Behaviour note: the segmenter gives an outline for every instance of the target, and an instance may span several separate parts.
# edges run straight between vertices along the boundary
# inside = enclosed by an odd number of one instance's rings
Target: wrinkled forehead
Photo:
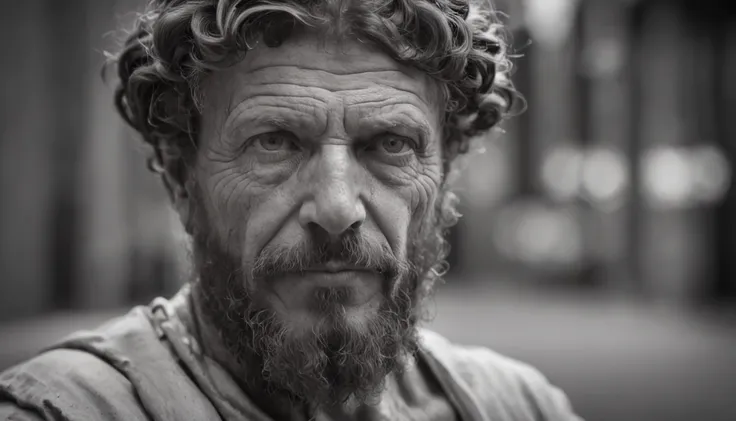
[[[424,105],[428,114],[433,114],[439,123],[444,112],[445,95],[441,83],[417,68],[397,61],[374,44],[354,39],[331,39],[323,33],[310,30],[298,30],[277,47],[269,47],[261,40],[254,41],[244,59],[231,67],[214,73],[205,80],[202,87],[209,90],[206,96],[211,100],[225,101],[230,105],[238,102],[240,96],[247,94],[247,86],[255,84],[259,85],[276,84],[284,85],[293,84],[294,88],[307,87],[321,88],[330,91],[355,91],[380,86],[413,95],[418,102]]]

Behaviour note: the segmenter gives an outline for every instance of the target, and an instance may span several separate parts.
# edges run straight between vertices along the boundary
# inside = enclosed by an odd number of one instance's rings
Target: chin
[[[297,331],[321,329],[336,326],[350,327],[362,331],[372,318],[378,317],[380,307],[385,302],[386,280],[377,274],[357,272],[343,272],[338,274],[309,273],[305,274],[291,274],[269,279],[262,284],[267,306],[272,310],[288,330]]]
[[[300,297],[291,297],[290,303],[298,302],[299,305],[287,306],[284,300],[274,293],[270,300],[268,306],[279,323],[284,327],[285,331],[297,336],[310,335],[329,335],[331,331],[347,330],[359,334],[370,334],[370,324],[377,322],[380,317],[379,311],[386,298],[381,293],[371,294],[369,299],[356,302],[355,296],[364,294],[351,288],[339,288],[319,287],[313,289],[308,295]]]
[[[359,401],[374,397],[381,391],[385,377],[391,373],[402,370],[406,356],[413,353],[416,345],[415,330],[408,293],[401,294],[399,300],[391,299],[383,293],[373,294],[370,300],[351,306],[350,288],[321,288],[307,288],[309,295],[289,296],[295,306],[289,307],[274,293],[261,295],[263,306],[251,314],[248,324],[253,333],[253,348],[260,358],[265,379],[273,391],[281,391],[295,399],[314,404],[333,404],[343,402],[348,398]]]
[[[313,405],[332,405],[342,403],[347,399],[365,401],[377,396],[383,388],[385,377],[391,373],[402,370],[405,356],[411,352],[410,332],[401,330],[389,323],[387,318],[376,311],[358,316],[349,315],[344,312],[336,311],[326,314],[312,315],[310,319],[294,322],[292,317],[288,322],[276,318],[272,327],[282,334],[265,337],[268,344],[260,350],[267,380],[275,390],[281,390],[298,399]]]

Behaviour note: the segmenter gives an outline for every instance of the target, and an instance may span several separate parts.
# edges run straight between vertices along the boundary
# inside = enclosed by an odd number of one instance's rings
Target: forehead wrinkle
[[[396,103],[393,99],[389,101],[377,101],[373,103],[385,103],[376,109],[361,110],[359,106],[350,107],[353,112],[349,114],[346,123],[357,126],[351,128],[360,132],[365,125],[386,129],[397,126],[397,125],[418,133],[425,139],[429,140],[433,132],[430,124],[424,116],[423,112],[413,104],[403,103]],[[356,118],[354,124],[350,117]],[[384,104],[387,102],[393,102],[395,103]]]
[[[430,102],[421,95],[411,91],[403,90],[398,90],[402,93],[394,95],[386,95],[385,92],[368,92],[362,95],[353,95],[348,98],[349,103],[348,106],[349,114],[354,115],[360,119],[381,114],[391,114],[400,113],[423,125],[427,135],[429,135],[430,128],[439,129],[440,119],[440,114],[439,104]]]
[[[285,81],[280,78],[274,78],[274,81],[249,80],[243,82],[239,89],[233,89],[230,98],[229,108],[231,109],[241,103],[253,97],[281,97],[298,98],[301,100],[312,100],[326,105],[328,101],[325,97],[331,92],[325,89],[293,81]],[[235,79],[234,84],[238,83],[240,79]]]
[[[257,70],[248,69],[246,76],[252,80],[258,80],[257,85],[284,84],[283,80],[288,80],[290,84],[306,89],[312,89],[331,92],[336,92],[370,88],[377,86],[387,86],[394,89],[414,94],[432,89],[433,80],[418,72],[409,73],[397,68],[387,68],[374,70],[339,73],[329,70],[293,65],[270,65]]]
[[[419,95],[410,91],[401,91],[411,95],[408,97],[403,97],[399,95],[391,95],[387,96],[383,93],[376,93],[372,95],[352,95],[351,101],[347,105],[348,110],[354,110],[359,113],[366,112],[362,109],[373,110],[383,110],[390,107],[406,107],[414,109],[423,114],[432,115],[434,110],[432,106]],[[365,100],[359,99],[368,97]]]
[[[382,107],[389,106],[394,106],[404,104],[414,107],[427,114],[434,114],[434,106],[438,104],[432,104],[416,92],[398,87],[391,87],[392,90],[399,91],[396,95],[387,95],[381,92],[372,92],[362,95],[356,95],[353,91],[346,102],[349,108],[353,108],[368,107],[378,105]],[[404,93],[405,96],[399,95]],[[417,106],[418,103],[421,107]]]
[[[257,95],[247,97],[239,103],[227,118],[224,125],[225,129],[228,134],[234,133],[246,126],[278,122],[289,123],[297,122],[300,129],[316,122],[319,126],[318,130],[322,130],[327,123],[327,113],[324,107],[319,106],[321,102],[310,96],[298,96],[294,97],[282,95]]]

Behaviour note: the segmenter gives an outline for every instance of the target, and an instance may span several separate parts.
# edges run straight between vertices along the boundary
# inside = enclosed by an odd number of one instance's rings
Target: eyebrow
[[[272,126],[279,129],[286,130],[290,130],[294,129],[294,122],[282,116],[276,116],[272,114],[268,114],[266,115],[258,115],[250,117],[246,117],[241,121],[257,126],[267,125],[268,126]]]
[[[400,112],[392,114],[379,114],[365,117],[360,121],[359,126],[370,128],[371,135],[379,134],[379,132],[395,130],[400,127],[399,134],[403,131],[408,132],[418,137],[424,145],[428,144],[433,133],[430,125],[426,119],[420,116],[411,115],[415,113]]]
[[[420,136],[427,139],[431,136],[432,132],[428,122],[423,118],[418,121],[414,121],[413,119],[409,118],[412,122],[413,123],[408,123],[404,121],[404,119],[397,120],[397,124],[410,130],[417,131]]]

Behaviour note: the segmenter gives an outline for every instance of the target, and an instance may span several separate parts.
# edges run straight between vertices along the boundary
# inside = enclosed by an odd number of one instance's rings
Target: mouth
[[[316,273],[335,274],[345,272],[353,272],[378,273],[378,272],[369,268],[352,265],[337,261],[330,261],[322,265],[310,268],[305,271],[306,274],[312,273]]]
[[[300,277],[303,281],[314,287],[354,287],[364,283],[378,281],[380,276],[377,272],[363,269],[343,268],[315,268],[304,272]]]
[[[384,277],[378,271],[339,262],[330,262],[323,265],[312,267],[304,271],[288,273],[273,280],[272,287],[287,308],[313,307],[313,297],[327,291],[338,294],[342,299],[337,300],[347,307],[359,307],[367,303],[384,291],[385,286]]]

